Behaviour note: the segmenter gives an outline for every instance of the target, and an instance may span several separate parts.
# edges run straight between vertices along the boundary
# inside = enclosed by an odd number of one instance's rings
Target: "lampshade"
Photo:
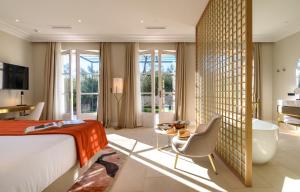
[[[123,93],[123,79],[121,78],[113,78],[112,93]]]

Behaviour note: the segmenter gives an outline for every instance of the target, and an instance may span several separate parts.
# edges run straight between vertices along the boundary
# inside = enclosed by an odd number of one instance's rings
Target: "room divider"
[[[248,186],[252,186],[252,103],[251,99],[252,79],[252,0],[210,0],[196,27],[196,44],[197,52],[196,75],[196,87],[197,123],[207,123],[215,112],[222,115],[222,125],[218,137],[216,152],[221,158],[242,180]]]

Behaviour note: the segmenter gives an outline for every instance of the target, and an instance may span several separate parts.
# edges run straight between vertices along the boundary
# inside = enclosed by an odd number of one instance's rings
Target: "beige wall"
[[[187,119],[194,121],[196,120],[196,96],[195,87],[195,83],[196,59],[196,48],[195,43],[188,43],[186,48],[185,57],[186,55],[187,79]]]
[[[0,62],[5,62],[13,64],[25,66],[29,67],[29,90],[24,90],[24,103],[29,104],[36,104],[33,99],[33,93],[35,89],[33,82],[33,76],[34,70],[33,72],[32,53],[32,43],[13,36],[0,31]],[[0,90],[0,106],[9,106],[16,105],[20,103],[20,90]]]
[[[273,43],[262,43],[261,46],[261,101],[262,119],[268,121],[272,121],[272,116],[273,116],[272,112],[273,106],[272,98],[273,86],[273,72],[272,74],[273,68]]]
[[[290,92],[293,92],[297,85],[296,82],[296,65],[299,58],[300,60],[300,32],[292,35],[284,39],[279,41],[274,44],[274,49],[273,59],[274,63],[273,68],[273,117],[274,121],[277,115],[276,110],[276,103],[278,99],[294,99],[296,98],[286,95]]]
[[[46,43],[33,43],[32,47],[33,47],[32,59],[34,68],[33,66],[34,78],[33,76],[34,81],[33,84],[35,88],[33,98],[35,102],[38,102],[43,101],[44,83],[44,67],[45,63],[46,47]]]

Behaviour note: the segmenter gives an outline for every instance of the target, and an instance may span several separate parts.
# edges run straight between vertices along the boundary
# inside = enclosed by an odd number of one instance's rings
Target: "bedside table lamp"
[[[20,93],[21,101],[20,99],[20,104],[16,105],[19,106],[24,106],[23,101],[24,91],[21,91]]]
[[[123,88],[123,79],[121,78],[113,78],[113,81],[112,92],[117,102],[117,122],[119,123],[120,107],[120,103],[122,98]]]

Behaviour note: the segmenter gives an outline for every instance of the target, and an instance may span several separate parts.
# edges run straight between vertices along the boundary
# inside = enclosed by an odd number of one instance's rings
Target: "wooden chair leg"
[[[178,160],[179,154],[176,154],[174,166],[174,169],[176,169],[177,162]]]
[[[208,155],[211,165],[216,175],[218,174],[216,170],[216,168],[214,162],[214,158],[212,154]]]

